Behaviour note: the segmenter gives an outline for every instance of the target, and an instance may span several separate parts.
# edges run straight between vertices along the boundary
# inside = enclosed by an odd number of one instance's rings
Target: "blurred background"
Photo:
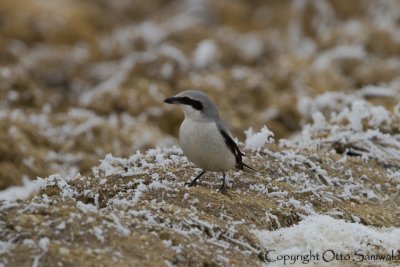
[[[56,173],[71,175],[88,173],[108,153],[125,158],[139,149],[175,144],[179,126],[183,116],[180,110],[162,103],[163,99],[180,91],[194,88],[202,90],[211,95],[235,136],[243,141],[245,130],[251,127],[258,129],[266,124],[275,134],[276,138],[289,138],[301,130],[303,125],[309,121],[314,110],[312,99],[323,95],[327,107],[335,96],[362,92],[365,99],[391,110],[398,108],[399,96],[389,92],[400,92],[400,1],[392,0],[278,0],[181,0],[177,1],[157,0],[34,0],[0,0],[0,189],[20,184],[25,180]]]

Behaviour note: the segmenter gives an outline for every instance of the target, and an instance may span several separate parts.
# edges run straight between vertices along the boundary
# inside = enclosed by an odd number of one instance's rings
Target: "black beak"
[[[177,97],[171,97],[167,98],[163,101],[166,103],[171,104],[175,104],[179,103],[177,99],[175,98]]]

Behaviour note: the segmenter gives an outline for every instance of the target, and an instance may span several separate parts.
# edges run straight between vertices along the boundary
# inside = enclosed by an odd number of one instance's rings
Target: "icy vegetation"
[[[251,144],[250,150],[245,150],[247,161],[261,172],[254,174],[231,172],[228,178],[229,191],[227,196],[218,192],[220,177],[212,172],[204,177],[196,188],[189,188],[184,186],[198,171],[182,154],[178,147],[150,149],[143,153],[137,152],[128,158],[120,158],[107,155],[89,176],[66,177],[54,175],[36,181],[34,186],[38,191],[30,201],[16,202],[13,194],[0,205],[2,248],[1,255],[12,255],[20,250],[28,251],[39,262],[46,264],[55,254],[59,260],[70,262],[82,252],[82,245],[88,261],[121,266],[134,262],[138,264],[143,261],[142,253],[154,263],[169,265],[185,265],[191,262],[215,262],[240,266],[260,265],[267,249],[272,248],[282,254],[303,254],[310,250],[316,253],[331,249],[345,254],[360,253],[379,253],[386,255],[398,249],[400,232],[398,203],[400,188],[400,174],[396,167],[385,167],[376,163],[365,165],[362,160],[309,148],[296,151],[269,143],[270,133],[266,127],[259,132],[247,134],[246,144]],[[30,257],[17,258],[5,257],[3,263],[10,265],[31,263]],[[124,244],[123,248],[117,249],[118,244]],[[32,186],[28,185],[25,190],[31,190]]]
[[[302,255],[332,250],[354,258],[328,262],[326,266],[354,266],[355,252],[374,255],[400,254],[400,57],[400,2],[367,0],[235,1],[184,0],[112,1],[39,1],[5,0],[0,3],[0,234],[0,266],[235,266],[283,266],[283,261],[267,262],[268,257],[275,259],[280,255]],[[244,160],[260,172],[255,174],[232,171],[227,175],[228,194],[218,193],[222,175],[208,172],[194,188],[183,186],[200,171],[182,153],[176,139],[182,113],[176,108],[163,104],[164,97],[192,88],[203,90],[213,98],[245,155]],[[376,261],[366,258],[357,263],[367,266],[399,265],[400,261],[387,259]],[[318,267],[326,262],[313,259],[311,263]]]

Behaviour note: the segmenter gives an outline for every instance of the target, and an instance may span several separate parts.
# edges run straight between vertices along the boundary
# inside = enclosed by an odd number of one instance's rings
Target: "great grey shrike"
[[[190,186],[194,186],[199,178],[208,171],[217,172],[223,172],[223,177],[222,184],[220,188],[221,192],[226,193],[225,173],[230,170],[238,169],[246,171],[255,171],[253,168],[243,163],[242,158],[244,155],[239,149],[232,137],[231,133],[221,120],[216,107],[212,101],[205,93],[195,90],[186,90],[172,97],[166,98],[164,102],[170,104],[176,104],[180,106],[184,112],[185,118],[180,127],[179,138],[179,142],[184,154],[198,167],[203,170],[190,182],[184,184]]]

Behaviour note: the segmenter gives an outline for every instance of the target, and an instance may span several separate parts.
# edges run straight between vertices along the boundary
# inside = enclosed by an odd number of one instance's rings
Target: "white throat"
[[[203,115],[201,111],[197,110],[192,107],[188,105],[180,105],[184,113],[185,117],[185,119],[193,121],[205,121],[204,115]]]

